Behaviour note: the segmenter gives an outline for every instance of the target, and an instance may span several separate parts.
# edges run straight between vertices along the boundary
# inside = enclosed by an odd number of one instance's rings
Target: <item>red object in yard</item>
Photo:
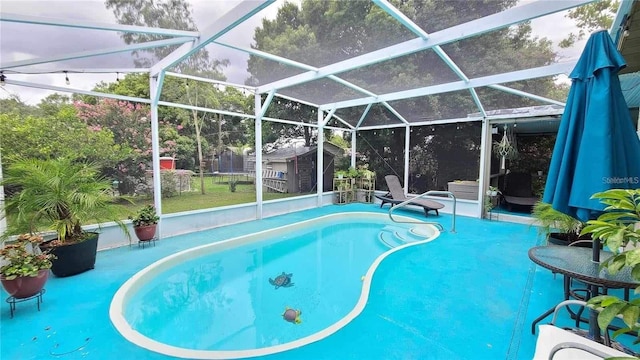
[[[10,280],[2,278],[1,282],[7,293],[17,299],[22,299],[31,297],[39,293],[43,288],[49,276],[49,269],[40,269],[36,277],[25,276]]]
[[[160,157],[159,162],[160,160],[160,169],[163,170],[175,170],[175,159],[171,157]]]

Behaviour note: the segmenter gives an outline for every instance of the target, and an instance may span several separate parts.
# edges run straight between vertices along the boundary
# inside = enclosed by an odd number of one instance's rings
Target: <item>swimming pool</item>
[[[253,234],[185,250],[154,263],[129,279],[116,293],[110,306],[110,317],[117,330],[130,341],[144,348],[171,356],[202,359],[237,358],[264,355],[292,349],[326,337],[347,324],[361,312],[367,301],[371,278],[378,264],[388,255],[403,248],[433,240],[440,234],[434,226],[416,223],[414,218],[397,217],[410,223],[393,223],[386,214],[353,212],[335,214]],[[300,312],[299,323],[286,321],[283,315],[287,307]]]

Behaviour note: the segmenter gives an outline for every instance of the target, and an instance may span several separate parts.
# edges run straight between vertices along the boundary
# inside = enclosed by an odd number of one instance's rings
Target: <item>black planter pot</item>
[[[96,260],[97,248],[99,233],[90,233],[90,237],[84,241],[66,245],[51,247],[47,247],[47,243],[42,244],[44,248],[51,249],[51,253],[58,257],[52,261],[52,266],[51,270],[54,275],[58,277],[64,277],[78,274],[89,270],[94,269]]]
[[[553,244],[567,246],[577,241],[581,241],[581,242],[577,243],[571,246],[591,248],[593,244],[591,236],[589,234],[581,236],[577,238],[573,234],[561,233],[550,233],[548,236],[548,241]],[[589,240],[587,241],[582,241],[580,240]]]

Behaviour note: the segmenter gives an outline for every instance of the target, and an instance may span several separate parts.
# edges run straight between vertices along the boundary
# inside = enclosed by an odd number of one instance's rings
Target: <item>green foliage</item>
[[[194,31],[198,30],[191,12],[191,6],[187,1],[179,0],[158,1],[154,0],[105,0],[106,9],[112,9],[118,24],[133,25]],[[222,66],[226,66],[229,61],[211,59],[207,50],[203,49],[189,57],[172,69],[174,71],[196,75],[204,75],[210,78],[225,80],[224,76],[220,70]],[[167,56],[180,45],[176,45],[133,51],[135,65],[141,67],[149,67],[159,60]],[[165,39],[162,35],[127,32],[120,35],[127,45]]]
[[[8,167],[2,183],[5,186],[15,186],[20,190],[6,199],[5,212],[13,217],[9,225],[9,233],[37,233],[39,224],[44,221],[49,225],[49,229],[57,232],[59,242],[74,242],[84,240],[85,234],[81,226],[88,220],[115,221],[128,237],[129,232],[118,216],[111,197],[111,182],[99,176],[97,165],[78,162],[68,158],[58,158],[53,160],[30,159],[18,159]]]
[[[4,163],[9,166],[17,158],[31,158],[46,159],[60,157],[67,157],[95,163],[102,167],[111,167],[128,155],[128,151],[115,143],[113,133],[106,129],[91,129],[75,116],[75,110],[70,106],[64,106],[59,112],[60,116],[39,117],[35,116],[22,117],[17,114],[0,114],[0,144]]]
[[[329,137],[329,142],[343,149],[347,149],[351,147],[351,144],[341,136],[337,135],[333,135]]]
[[[177,175],[175,171],[161,171],[161,198],[168,198],[176,196],[178,194],[178,190],[176,188],[179,184],[180,178],[179,180],[179,175]],[[153,191],[149,188],[149,192]]]
[[[8,98],[4,99],[0,99],[0,114],[12,114],[19,117],[36,116],[41,116],[42,112],[36,107],[28,105],[21,100],[17,95],[12,95]]]
[[[559,47],[566,48],[573,46],[575,42],[584,38],[587,33],[593,32],[599,29],[607,29],[611,28],[612,22],[620,3],[618,0],[601,0],[569,10],[567,18],[575,20],[576,24],[579,29],[578,33],[571,33],[564,39],[560,42]]]
[[[640,249],[636,247],[640,239],[640,189],[613,189],[598,193],[592,195],[592,199],[598,199],[607,206],[604,213],[595,220],[589,220],[582,233],[592,233],[592,237],[602,240],[607,247],[616,254],[608,259],[602,262],[601,267],[606,268],[609,273],[614,274],[624,268],[631,268],[631,275],[635,281],[640,281]],[[613,296],[597,296],[588,301],[589,304],[598,308],[603,308],[598,317],[599,327],[604,330],[616,316],[621,316],[627,328],[615,332],[614,336],[633,330],[640,330],[638,319],[640,315],[640,299],[635,299],[629,302],[625,301]],[[635,245],[625,250],[619,250],[630,244]],[[636,289],[636,294],[640,289],[640,287]],[[640,341],[639,337],[636,341]]]
[[[22,234],[17,237],[16,241],[5,245],[0,250],[0,257],[6,262],[0,268],[0,276],[5,279],[10,280],[20,277],[24,277],[28,276],[33,277],[37,276],[40,270],[49,269],[52,267],[52,260],[56,258],[55,255],[49,253],[49,251],[41,251],[38,245],[43,242],[43,237],[39,235]]]
[[[136,216],[130,216],[129,219],[132,220],[133,225],[137,227],[140,226],[146,226],[155,224],[159,221],[159,217],[156,213],[155,208],[151,205],[146,205],[137,211]]]
[[[538,221],[539,225],[538,229],[540,234],[548,235],[555,230],[556,231],[567,234],[571,238],[577,240],[578,237],[585,224],[579,220],[554,209],[551,204],[539,201],[533,206],[532,213],[532,217]]]
[[[236,192],[238,181],[238,180],[234,178],[230,178],[228,183],[229,185],[229,191],[233,193]]]

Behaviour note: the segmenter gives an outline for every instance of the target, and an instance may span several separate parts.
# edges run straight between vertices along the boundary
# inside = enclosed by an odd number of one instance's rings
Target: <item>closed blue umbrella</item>
[[[591,35],[579,60],[571,74],[572,84],[560,125],[553,153],[543,198],[544,202],[552,204],[554,209],[584,221],[595,217],[604,209],[604,205],[597,200],[589,198],[595,193],[614,188],[640,188],[640,141],[635,131],[628,107],[624,99],[617,74],[626,64],[607,31],[599,31]]]
[[[617,74],[626,64],[607,31],[599,31],[591,35],[579,60],[571,74],[572,84],[561,121],[551,161],[544,193],[543,201],[551,204],[554,209],[584,221],[594,218],[604,209],[604,204],[591,198],[592,194],[614,188],[640,188],[640,140],[634,129],[628,107],[624,99]],[[590,336],[598,341],[600,336],[598,329],[595,311],[590,311]],[[600,248],[599,241],[594,241],[592,261],[599,262]],[[597,295],[597,288],[592,288],[593,293]]]

